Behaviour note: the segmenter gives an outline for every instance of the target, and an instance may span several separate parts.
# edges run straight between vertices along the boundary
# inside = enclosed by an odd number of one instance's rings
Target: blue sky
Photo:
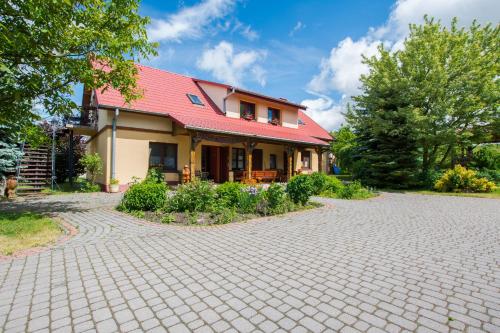
[[[148,29],[149,38],[160,43],[159,53],[157,57],[141,62],[147,65],[204,79],[227,83],[278,97],[284,97],[308,106],[308,113],[328,130],[338,128],[343,121],[342,113],[351,96],[359,93],[359,76],[368,70],[361,62],[361,55],[375,55],[377,46],[381,44],[396,50],[402,47],[408,24],[421,22],[424,15],[429,14],[448,24],[455,15],[463,25],[468,25],[476,18],[482,23],[500,21],[500,0],[360,0],[356,1],[324,0],[303,1],[283,0],[215,0],[165,1],[143,0],[140,10],[141,14],[151,16],[152,22]]]

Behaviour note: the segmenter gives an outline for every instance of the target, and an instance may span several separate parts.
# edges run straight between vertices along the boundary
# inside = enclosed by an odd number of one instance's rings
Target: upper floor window
[[[187,96],[193,104],[199,105],[203,106],[204,105],[200,98],[199,97],[199,96],[192,94],[187,94]]]
[[[177,171],[177,144],[157,143],[152,143],[152,141],[149,145],[150,154],[149,159],[149,167],[159,168],[164,171]]]
[[[279,125],[280,123],[280,110],[272,108],[268,108],[268,123],[270,123],[274,125]]]
[[[242,101],[240,103],[240,117],[247,120],[254,120],[256,119],[255,114],[255,104]]]

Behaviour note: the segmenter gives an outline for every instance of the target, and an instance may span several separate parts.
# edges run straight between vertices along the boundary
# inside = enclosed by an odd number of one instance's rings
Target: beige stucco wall
[[[233,94],[226,99],[226,116],[232,118],[240,118],[240,101],[244,101],[252,103],[256,105],[256,117],[258,122],[267,123],[268,121],[268,109],[269,107],[281,110],[281,125],[285,127],[298,128],[298,109],[290,107],[245,95]],[[206,84],[200,84],[200,85],[214,102],[223,110],[223,99],[226,95],[226,89],[224,88]]]
[[[223,100],[224,98],[227,94],[227,88],[211,84],[201,83],[200,81],[199,85],[210,98],[219,108],[222,112],[223,110]]]
[[[161,131],[172,131],[172,122],[169,118],[162,116],[146,115],[142,113],[127,111],[121,111],[117,119],[117,126],[128,127]],[[112,125],[112,121],[114,116],[114,110],[103,110],[99,110],[98,126],[98,130],[107,125]]]

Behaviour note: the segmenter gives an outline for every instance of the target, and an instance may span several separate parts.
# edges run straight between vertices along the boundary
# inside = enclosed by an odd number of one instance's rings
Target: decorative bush
[[[283,186],[278,184],[273,183],[269,187],[265,193],[266,201],[267,199],[268,209],[270,214],[280,214],[285,213],[290,210],[290,205],[291,203]]]
[[[145,179],[145,182],[158,183],[163,183],[165,182],[163,173],[162,172],[159,168],[150,168]]]
[[[91,184],[95,184],[97,176],[101,174],[102,174],[102,161],[98,153],[93,153],[95,154],[87,154],[83,156],[80,160],[80,162],[84,167],[89,176]]]
[[[310,176],[306,175],[299,175],[292,177],[289,181],[287,185],[287,191],[292,201],[296,204],[300,204],[305,205],[309,200],[313,193],[313,185]]]
[[[460,165],[457,165],[452,169],[447,170],[444,174],[435,184],[435,189],[442,192],[490,192],[496,188],[495,183],[489,181],[485,178],[477,178],[475,170],[469,170]]]
[[[318,172],[314,172],[309,176],[311,181],[312,187],[313,195],[318,195],[322,192],[326,190],[327,183],[329,182],[329,176],[323,173]]]
[[[173,196],[167,200],[165,207],[165,211],[176,212],[207,212],[211,211],[214,205],[216,197],[215,194],[214,185],[210,182],[206,181],[194,180],[194,181],[178,186],[177,190]]]
[[[155,211],[163,207],[165,203],[167,188],[164,183],[154,183],[144,182],[142,183],[134,184],[126,191],[120,205],[121,208],[128,211]]]
[[[225,224],[230,223],[236,218],[237,214],[236,210],[233,208],[225,207],[214,210],[210,215],[210,216],[213,220],[215,224]]]
[[[245,188],[245,186],[239,183],[235,182],[225,182],[225,183],[218,185],[215,190],[217,200],[218,200],[219,204],[224,205],[228,207],[237,207],[241,198],[243,192]]]
[[[323,191],[327,191],[332,193],[336,193],[341,190],[344,186],[343,182],[341,180],[334,176],[327,176],[325,180],[326,180],[325,186]]]
[[[495,183],[498,187],[498,184],[500,184],[500,169],[496,170],[486,169],[482,169],[479,171],[477,171],[476,176],[480,178],[485,178],[490,181]]]
[[[355,181],[341,188],[340,188],[338,192],[337,191],[337,196],[342,199],[353,199],[356,193],[357,193],[363,189],[362,185],[359,181]]]
[[[262,189],[253,186],[249,186],[244,188],[240,194],[237,206],[239,213],[250,214],[258,212],[258,208],[257,206],[261,201],[265,199]]]

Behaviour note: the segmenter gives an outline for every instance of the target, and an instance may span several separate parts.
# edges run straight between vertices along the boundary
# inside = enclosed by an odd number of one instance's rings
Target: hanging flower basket
[[[254,116],[251,114],[244,114],[243,117],[243,119],[248,120],[254,120]]]
[[[278,119],[274,119],[269,122],[273,125],[279,125],[279,120]]]

